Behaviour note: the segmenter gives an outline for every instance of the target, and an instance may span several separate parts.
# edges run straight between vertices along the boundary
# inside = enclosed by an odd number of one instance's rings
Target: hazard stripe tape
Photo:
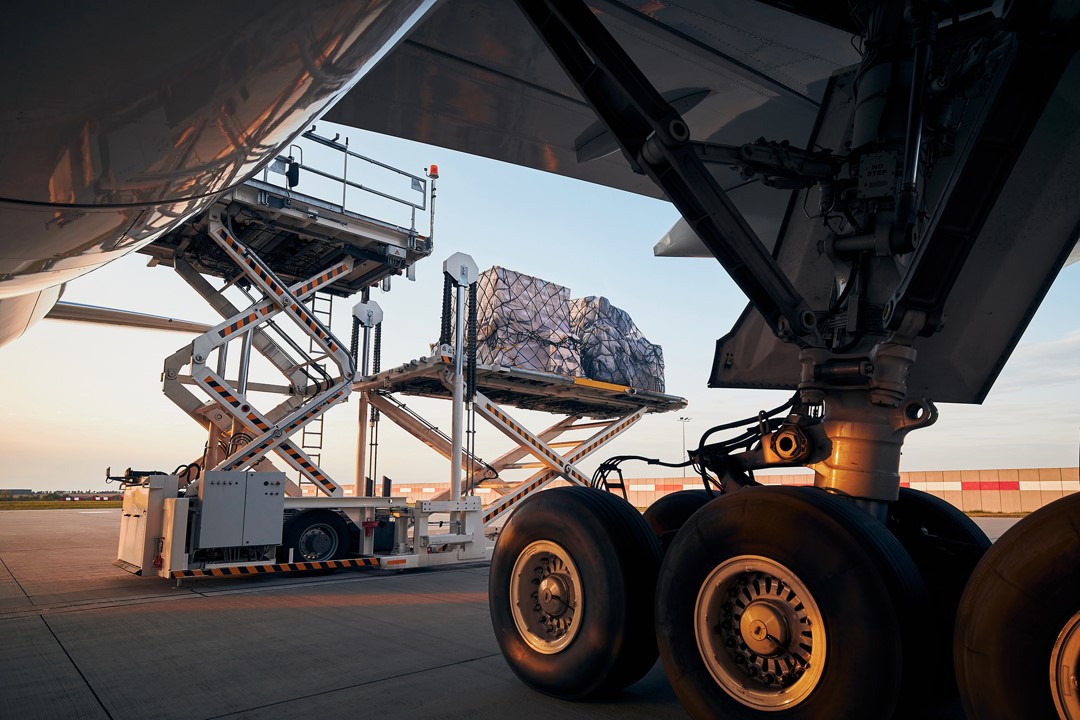
[[[531,446],[561,469],[565,465],[566,460],[549,450],[529,433],[518,425],[510,418],[490,403],[485,403],[485,408],[494,415],[501,421],[508,426]]]
[[[373,557],[316,562],[282,563],[216,567],[186,570],[175,570],[170,573],[170,578],[211,577],[222,577],[252,575],[313,570],[378,567],[380,559]]]
[[[261,278],[275,295],[282,296],[286,291],[260,264],[256,263],[251,254],[222,228],[219,228],[219,234],[222,238],[243,260],[245,264]],[[338,349],[337,345],[329,334],[323,331],[317,322],[306,311],[299,303],[293,303],[290,308],[302,322],[306,325],[322,340],[326,342],[331,353],[336,353]]]
[[[281,435],[288,435],[297,427],[321,411],[324,406],[338,399],[344,394],[344,390],[340,390],[327,398],[322,402],[313,407],[308,411],[280,429]],[[243,463],[273,443],[276,438],[272,437],[267,439],[253,447],[249,445],[247,450],[233,461],[229,466],[236,466]]]
[[[237,398],[224,388],[221,384],[214,380],[213,376],[207,376],[204,380],[220,397],[234,407],[238,407],[242,404]]]
[[[306,326],[318,337],[328,343],[329,350],[333,353],[337,351],[337,345],[333,341],[332,337],[323,331],[312,316],[307,313],[303,306],[297,303],[292,303],[291,309]]]
[[[567,456],[567,462],[571,464],[586,456],[616,435],[635,423],[641,418],[639,413],[630,416],[597,438],[586,446],[580,447]],[[555,473],[550,469],[536,480],[517,492],[511,497],[506,498],[491,508],[483,517],[483,522],[486,523],[522,499],[545,483],[550,481]],[[491,410],[490,405],[484,405]]]
[[[282,444],[284,452],[291,457],[325,490],[331,495],[336,488],[335,483],[324,475],[318,468],[303,457],[291,442],[285,440]],[[244,452],[223,469],[233,469],[246,463],[254,456],[271,446],[277,438],[272,435],[257,444],[249,444]],[[343,395],[343,391],[339,391],[282,429],[282,435],[286,434],[319,411],[320,407],[335,400]],[[236,408],[241,404],[212,377],[208,375],[204,380],[216,393]],[[264,435],[272,429],[253,412],[245,415]]]
[[[269,431],[270,427],[259,416],[254,413],[249,413],[246,417],[257,429],[264,433]]]
[[[514,497],[509,498],[492,508],[483,518],[483,522],[487,522],[510,506],[514,504],[546,482],[549,482],[552,478],[553,472],[549,471],[532,483],[527,486],[524,491]]]
[[[345,272],[347,268],[347,264],[343,263],[325,273],[317,278],[313,279],[298,289],[296,295],[305,295],[317,286],[321,285]]]
[[[244,317],[219,331],[219,336],[224,338],[235,333],[239,330],[253,323],[261,317],[264,317],[271,313],[273,309],[271,306],[266,306]]]
[[[234,240],[224,228],[219,228],[219,235],[228,246],[238,255],[249,268],[255,272],[257,276],[265,282],[274,294],[281,296],[285,291],[264,268],[258,263],[256,263],[254,259],[238,241]]]
[[[626,419],[618,425],[607,432],[585,447],[576,449],[569,457],[571,462],[590,453],[607,442],[613,435],[617,434],[636,422],[639,418],[636,415]]]

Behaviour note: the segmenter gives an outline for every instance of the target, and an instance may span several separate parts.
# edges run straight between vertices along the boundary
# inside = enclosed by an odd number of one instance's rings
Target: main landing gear
[[[956,674],[965,711],[971,720],[990,720],[994,718],[1058,718],[1072,720],[1080,719],[1080,693],[1077,680],[1080,663],[1080,544],[1080,494],[1073,494],[1042,508],[1020,521],[992,546],[973,573],[960,602],[955,639]]]
[[[653,624],[653,600],[660,561],[660,546],[638,511],[621,498],[602,491],[585,488],[555,488],[525,499],[504,527],[491,562],[489,598],[492,623],[502,654],[519,678],[534,689],[559,698],[576,700],[598,697],[618,691],[640,679],[656,662],[657,650]]]
[[[524,503],[507,524],[491,561],[490,606],[497,639],[510,667],[528,685],[551,696],[577,700],[609,695],[639,680],[659,656],[681,705],[695,718],[890,718],[901,708],[948,702],[959,692],[968,720],[1022,717],[1080,720],[1080,600],[1080,494],[1069,496],[1023,519],[994,546],[972,521],[947,503],[921,492],[902,489],[884,524],[847,500],[817,488],[752,487],[709,500],[694,493],[667,502],[674,527],[662,532],[618,497],[590,488],[562,488],[542,493]],[[671,541],[662,562],[658,535]],[[690,505],[698,510],[679,518]]]

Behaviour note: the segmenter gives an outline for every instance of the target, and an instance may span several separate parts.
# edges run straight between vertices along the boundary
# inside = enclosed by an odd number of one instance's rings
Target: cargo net
[[[664,392],[664,365],[661,347],[646,340],[626,312],[614,306],[604,297],[589,297],[571,300],[569,288],[497,266],[480,274],[477,284],[477,362],[553,373],[573,377],[582,377],[659,392]]]
[[[581,360],[585,376],[591,379],[664,393],[664,361],[661,347],[645,339],[627,312],[612,305],[606,298],[591,296],[572,300],[570,304],[571,329],[580,340]]]
[[[569,288],[497,266],[480,274],[477,284],[477,363],[522,368],[574,377],[583,376],[577,338],[571,332],[569,296]]]

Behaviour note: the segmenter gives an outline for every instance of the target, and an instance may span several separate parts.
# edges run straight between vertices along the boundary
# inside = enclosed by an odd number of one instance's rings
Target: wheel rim
[[[1078,666],[1080,666],[1080,611],[1067,622],[1058,637],[1051,654],[1050,673],[1051,686],[1055,705],[1060,716],[1066,720],[1080,720],[1080,689],[1078,689]]]
[[[712,571],[700,588],[695,606],[695,634],[701,656],[714,679],[728,694],[744,705],[766,711],[783,710],[799,704],[811,694],[821,679],[826,657],[826,637],[821,613],[808,589],[790,569],[772,560],[759,556],[744,555],[727,560]]]
[[[555,654],[567,647],[577,635],[583,610],[583,599],[580,575],[569,553],[557,543],[545,540],[531,543],[519,555],[511,573],[510,602],[515,625],[522,639],[533,649],[542,654]]]
[[[311,562],[327,560],[333,558],[337,550],[338,544],[337,534],[332,527],[324,523],[316,523],[309,526],[300,534],[297,544],[297,548],[300,556],[303,561]]]

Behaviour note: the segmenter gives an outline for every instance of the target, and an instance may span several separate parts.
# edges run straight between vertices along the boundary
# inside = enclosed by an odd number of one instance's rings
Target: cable
[[[382,333],[382,322],[378,322],[375,327],[374,334],[373,361],[372,374],[378,374],[381,370],[381,355]]]
[[[468,288],[467,322],[466,369],[467,379],[465,400],[468,404],[473,401],[476,390],[476,365],[477,343],[477,304],[476,291],[477,285],[474,281]]]
[[[708,448],[711,462],[726,464],[726,458],[733,451],[741,447],[749,448],[766,434],[778,427],[780,422],[771,419],[792,407],[797,401],[799,396],[797,392],[784,403],[770,410],[760,412],[755,416],[715,426],[705,431],[700,438],[696,454],[700,462],[697,467],[705,490],[712,495],[714,486],[723,491],[721,484],[709,475],[703,459]],[[755,425],[734,438],[706,447],[706,442],[712,434],[752,424]]]
[[[722,483],[710,474],[703,460],[707,449],[711,462],[723,461],[732,451],[741,448],[748,449],[778,427],[783,422],[772,418],[793,406],[799,398],[796,392],[787,402],[770,410],[761,412],[755,416],[715,426],[703,433],[693,457],[682,462],[672,463],[637,455],[624,455],[612,456],[599,465],[591,479],[589,487],[608,490],[607,478],[612,472],[617,473],[622,485],[621,463],[629,461],[639,461],[663,467],[674,468],[694,467],[701,478],[706,491],[713,495],[713,487],[723,493]],[[706,441],[712,434],[753,424],[736,437],[707,446]],[[748,475],[749,481],[754,482],[752,473]]]
[[[768,411],[764,411],[755,416],[715,426],[705,431],[699,441],[699,451],[704,445],[706,440],[713,434],[753,423],[758,423],[761,418],[771,418],[783,411],[793,406],[798,399],[798,393],[795,393],[790,399],[783,404]]]
[[[590,482],[590,487],[596,488],[607,489],[607,477],[613,472],[617,472],[622,483],[622,474],[619,466],[622,462],[631,461],[641,461],[651,465],[658,465],[663,467],[678,468],[687,467],[693,465],[695,461],[689,460],[679,463],[668,463],[655,458],[633,455],[624,455],[620,456],[614,456],[606,460],[596,469]]]
[[[451,321],[451,300],[453,280],[449,274],[444,273],[443,303],[442,308],[441,325],[439,341],[440,346],[450,345],[452,332]]]
[[[352,329],[350,345],[350,354],[353,359],[354,363],[358,362],[360,326],[361,324],[359,318],[353,316],[352,323]]]

